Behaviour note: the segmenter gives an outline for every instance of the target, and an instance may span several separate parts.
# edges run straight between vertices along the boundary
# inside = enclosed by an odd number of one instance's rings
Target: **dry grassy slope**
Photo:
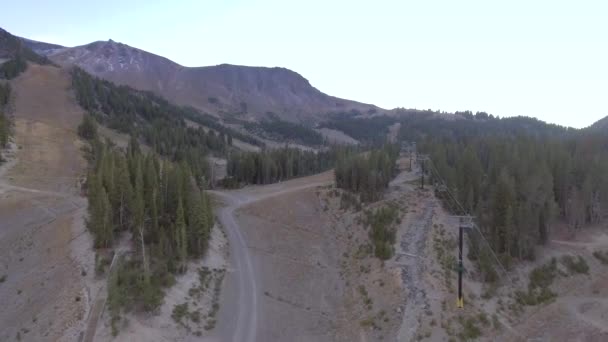
[[[16,146],[14,159],[4,165],[0,177],[0,273],[6,275],[5,281],[0,284],[0,340],[13,340],[19,337],[23,340],[37,341],[48,340],[77,340],[88,308],[89,288],[85,283],[93,281],[93,263],[89,237],[84,233],[83,216],[86,209],[86,200],[79,196],[78,179],[84,175],[86,164],[81,155],[81,144],[75,132],[83,114],[69,92],[70,79],[63,70],[49,66],[30,65],[25,73],[12,82],[14,92],[15,140]]]
[[[518,288],[525,290],[528,278],[527,273],[533,268],[548,262],[553,257],[559,259],[565,255],[580,256],[585,259],[589,267],[589,274],[573,274],[559,261],[558,266],[562,274],[555,279],[550,288],[557,294],[557,298],[552,302],[536,306],[524,307],[522,313],[513,314],[507,305],[498,306],[510,320],[514,330],[518,332],[520,336],[531,339],[553,341],[606,341],[608,337],[608,302],[605,298],[608,294],[608,278],[606,274],[608,267],[593,256],[593,251],[608,251],[608,236],[603,227],[591,227],[583,231],[578,232],[575,236],[570,236],[567,241],[554,239],[546,246],[540,249],[536,262],[521,264],[516,272],[521,276],[516,277],[516,284],[505,288],[500,299],[505,303],[512,303],[512,298],[504,294]],[[517,334],[506,331],[498,338],[502,340],[515,341],[519,340]]]
[[[352,109],[358,109],[365,112],[374,106],[328,96],[315,88],[302,76],[288,69],[223,65],[191,68],[181,66],[163,57],[119,43],[111,41],[99,41],[87,45],[59,50],[49,57],[54,61],[63,65],[75,64],[95,75],[117,83],[131,86],[138,89],[152,91],[176,103],[196,107],[211,114],[226,113],[241,113],[246,108],[247,113],[238,116],[242,119],[259,119],[266,116],[267,111],[276,112],[283,120],[309,122],[320,114],[337,111],[348,111]],[[210,97],[215,99],[212,104]]]

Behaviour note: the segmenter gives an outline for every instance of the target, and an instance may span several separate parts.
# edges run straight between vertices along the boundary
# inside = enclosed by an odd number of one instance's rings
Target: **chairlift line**
[[[458,272],[459,276],[458,281],[458,287],[457,308],[464,308],[464,300],[462,290],[462,277],[464,269],[463,262],[463,252],[464,230],[476,230],[484,241],[493,257],[505,275],[512,281],[506,269],[493,250],[490,244],[474,221],[472,216],[469,215],[463,205],[461,204],[450,190],[446,183],[440,175],[437,169],[429,155],[416,155],[416,162],[422,162],[422,177],[421,186],[424,187],[424,182],[425,162],[428,161],[430,165],[431,171],[434,177],[439,180],[438,190],[442,192],[446,192],[457,206],[457,209],[463,214],[458,216],[453,216],[459,219],[459,241],[458,264]]]
[[[459,207],[464,215],[469,215],[464,207],[456,198],[449,189],[449,188],[445,182],[440,176],[430,157],[427,157],[436,176],[444,185],[448,193]],[[512,281],[506,269],[502,264],[493,250],[490,244],[474,221],[472,223],[474,229],[480,234],[482,238],[485,242],[487,244],[488,248],[496,261],[501,268],[505,275]]]

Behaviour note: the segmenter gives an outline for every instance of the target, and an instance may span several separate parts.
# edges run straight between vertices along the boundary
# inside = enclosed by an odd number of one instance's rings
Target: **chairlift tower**
[[[425,162],[430,159],[429,158],[428,155],[424,154],[417,154],[416,157],[416,162],[421,164],[421,175],[422,173],[421,182],[421,189],[424,189],[424,184],[425,166]]]
[[[463,253],[464,229],[473,229],[474,227],[473,216],[466,215],[462,216],[453,216],[459,220],[459,242],[458,265],[458,289],[457,308],[463,308],[464,304],[462,288],[462,278],[464,269],[463,262]]]
[[[410,162],[410,172],[412,169],[412,163],[413,155],[417,153],[416,146],[416,142],[411,142],[410,147],[410,152],[409,156]]]

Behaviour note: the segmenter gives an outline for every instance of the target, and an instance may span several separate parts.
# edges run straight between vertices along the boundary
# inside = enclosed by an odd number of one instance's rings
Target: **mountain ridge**
[[[21,58],[25,60],[32,61],[41,64],[49,63],[46,57],[40,55],[31,49],[23,40],[18,37],[13,35],[9,32],[1,28],[0,29],[0,59],[10,59]]]
[[[608,116],[606,116],[596,121],[585,129],[594,130],[608,129]]]
[[[181,105],[191,106],[204,112],[237,121],[258,121],[277,116],[282,120],[309,124],[321,120],[328,113],[345,112],[355,110],[362,112],[380,109],[376,106],[338,98],[326,94],[311,85],[309,81],[297,72],[281,67],[260,67],[223,64],[212,66],[189,67],[183,66],[165,57],[112,40],[94,42],[76,47],[56,48],[58,45],[36,42],[43,47],[39,51],[48,51],[47,57],[57,64],[65,66],[76,65],[94,75],[121,85],[127,85],[140,90],[151,91]]]

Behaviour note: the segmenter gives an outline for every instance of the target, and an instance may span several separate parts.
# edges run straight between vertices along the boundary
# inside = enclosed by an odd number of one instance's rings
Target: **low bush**
[[[570,255],[562,256],[561,261],[566,267],[571,274],[588,274],[589,270],[589,266],[584,258],[580,256],[577,256],[576,259]]]
[[[599,260],[602,264],[607,265],[608,265],[608,251],[595,251],[594,253],[593,251],[593,256]]]

